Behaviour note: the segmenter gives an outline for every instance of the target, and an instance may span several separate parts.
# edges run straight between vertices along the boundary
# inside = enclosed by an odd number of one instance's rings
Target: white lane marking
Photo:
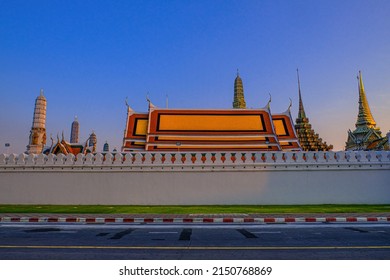
[[[155,232],[149,232],[149,234],[176,234],[179,232],[170,232],[160,231],[162,232],[157,231]]]
[[[274,232],[270,231],[260,231],[258,232],[253,232],[251,233],[258,234],[279,234],[282,232],[278,231]]]

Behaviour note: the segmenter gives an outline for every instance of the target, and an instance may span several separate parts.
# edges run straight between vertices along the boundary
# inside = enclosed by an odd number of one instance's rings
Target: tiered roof
[[[332,150],[334,146],[329,145],[325,142],[319,136],[314,130],[307,117],[305,112],[302,99],[300,83],[299,73],[297,69],[298,86],[299,98],[299,108],[298,117],[296,120],[295,129],[299,139],[301,146],[304,151],[325,151]]]

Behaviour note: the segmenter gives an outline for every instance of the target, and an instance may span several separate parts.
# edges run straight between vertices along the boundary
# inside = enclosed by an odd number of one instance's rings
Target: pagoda
[[[328,151],[333,149],[333,145],[327,145],[327,143],[322,141],[318,134],[313,130],[308,118],[307,117],[304,108],[301,93],[299,73],[297,68],[298,87],[299,97],[299,108],[298,117],[296,120],[295,129],[301,146],[303,151]]]
[[[32,127],[30,132],[29,143],[27,147],[27,154],[38,154],[42,152],[46,143],[46,106],[47,102],[42,88],[40,94],[36,99],[35,103],[33,119]]]
[[[75,118],[73,122],[72,121],[71,130],[70,143],[78,143],[79,141],[79,123],[76,115]]]
[[[233,108],[236,109],[246,109],[246,104],[244,96],[244,92],[242,79],[240,78],[238,70],[237,71],[237,76],[234,82],[234,93]]]
[[[364,87],[361,71],[359,71],[358,80],[359,104],[359,108],[357,120],[355,125],[356,129],[354,131],[348,130],[348,138],[346,144],[346,150],[389,150],[389,141],[388,137],[383,137],[379,127],[376,127],[376,123],[372,115],[367,99]]]

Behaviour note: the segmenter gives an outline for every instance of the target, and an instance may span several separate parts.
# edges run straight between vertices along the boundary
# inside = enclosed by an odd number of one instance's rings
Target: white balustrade
[[[127,166],[157,165],[160,166],[168,165],[187,166],[208,166],[235,165],[237,166],[249,164],[284,164],[294,166],[298,164],[304,165],[341,164],[349,165],[376,164],[390,163],[390,151],[342,151],[334,152],[330,151],[324,152],[261,152],[229,151],[227,152],[166,152],[162,153],[158,152],[105,153],[87,154],[88,155],[80,154],[76,155],[71,154],[65,155],[61,154],[55,155],[51,154],[47,155],[41,154],[36,155],[32,154],[0,154],[0,166],[23,166],[27,167],[38,166],[88,166],[92,165]]]

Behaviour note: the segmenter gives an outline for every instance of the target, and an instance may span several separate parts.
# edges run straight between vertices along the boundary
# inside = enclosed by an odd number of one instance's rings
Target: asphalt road
[[[324,259],[329,260],[345,259],[352,260],[360,259],[369,260],[390,259],[390,223],[361,223],[329,224],[325,223],[305,224],[223,224],[203,225],[187,224],[163,224],[159,225],[137,224],[130,225],[120,224],[37,224],[3,223],[0,226],[0,259],[64,259],[69,260],[90,259],[117,259],[169,259],[173,260],[210,259],[258,259],[281,260],[285,259],[306,260]]]

